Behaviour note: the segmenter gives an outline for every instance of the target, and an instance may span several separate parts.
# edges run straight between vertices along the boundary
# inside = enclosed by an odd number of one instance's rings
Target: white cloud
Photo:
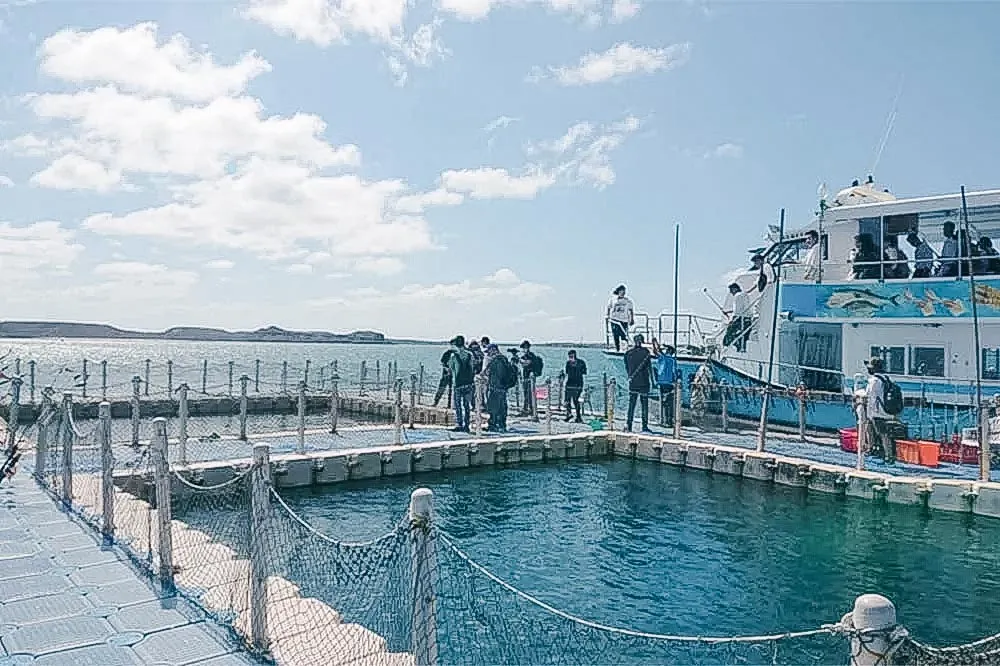
[[[583,55],[576,66],[568,67],[548,67],[548,76],[536,70],[529,76],[529,80],[536,81],[551,77],[563,86],[579,86],[606,82],[637,74],[649,74],[672,69],[684,63],[690,55],[690,43],[676,44],[663,48],[638,47],[626,42],[622,42],[601,53],[593,52]]]
[[[517,199],[532,199],[541,191],[553,185],[557,181],[554,175],[537,171],[513,176],[506,169],[487,167],[475,169],[451,170],[441,173],[441,183],[447,190],[467,194],[474,199],[512,198]]]
[[[14,187],[14,181],[10,178],[4,175],[0,175],[0,187],[4,187],[9,188]]]
[[[208,177],[224,174],[231,161],[254,155],[265,158],[285,159],[320,167],[352,165],[359,161],[359,150],[353,145],[334,147],[321,138],[327,125],[316,115],[298,114],[289,118],[262,116],[262,104],[254,98],[218,98],[203,106],[180,106],[166,98],[146,98],[125,94],[109,86],[68,94],[43,94],[29,97],[30,107],[40,119],[67,121],[70,129],[64,134],[42,139],[31,134],[16,138],[6,146],[14,152],[27,155],[50,154],[58,156],[74,155],[103,164],[110,173],[134,173]],[[86,180],[78,186],[86,187]]]
[[[484,19],[495,9],[502,7],[522,7],[535,5],[544,7],[550,11],[577,15],[592,21],[596,21],[600,19],[599,9],[602,4],[600,0],[437,0],[437,7],[443,12],[451,14],[463,21],[478,21]]]
[[[112,170],[100,163],[76,154],[67,154],[59,157],[52,163],[44,169],[31,177],[30,182],[35,185],[52,189],[69,190],[92,190],[98,192],[106,192],[122,184],[122,173]]]
[[[508,268],[501,268],[494,273],[484,278],[484,281],[488,283],[500,286],[510,286],[518,284],[520,280],[514,271]]]
[[[129,28],[104,27],[90,32],[67,28],[45,39],[39,50],[42,71],[50,76],[78,84],[101,82],[114,83],[129,91],[154,95],[166,95],[194,101],[206,102],[221,96],[242,93],[252,79],[271,70],[271,65],[254,53],[244,54],[235,64],[228,66],[216,64],[211,54],[195,52],[183,35],[175,35],[159,44],[156,24],[141,23]]]
[[[611,11],[611,17],[613,22],[622,22],[631,18],[637,15],[641,8],[638,2],[634,0],[613,0]]]
[[[438,188],[428,192],[403,196],[396,200],[395,205],[396,211],[403,213],[419,214],[431,207],[453,206],[461,204],[465,199],[463,195],[455,192],[451,192],[443,188]]]
[[[300,275],[308,275],[313,273],[313,266],[310,264],[302,263],[298,263],[287,266],[286,270],[289,274]]]
[[[597,126],[588,122],[578,123],[568,129],[562,137],[552,141],[542,142],[529,146],[530,151],[536,154],[549,155],[551,159],[555,159],[558,165],[554,170],[560,178],[571,184],[588,184],[600,189],[615,183],[616,175],[610,163],[610,154],[622,145],[627,137],[640,128],[641,123],[637,117],[629,116],[623,120],[603,126]]]
[[[402,261],[395,257],[366,257],[357,261],[354,266],[356,270],[366,273],[381,276],[389,276],[401,273],[405,266]]]
[[[192,271],[174,270],[164,265],[129,261],[101,263],[92,270],[99,282],[75,286],[68,290],[68,296],[97,302],[132,303],[156,302],[158,307],[179,301],[187,296],[198,280],[198,275]]]
[[[218,259],[209,261],[204,266],[212,270],[227,271],[235,267],[235,263],[233,261],[226,259]]]
[[[729,158],[736,159],[743,156],[744,150],[741,145],[729,142],[725,142],[705,153],[704,158]]]
[[[501,115],[492,121],[483,128],[483,131],[487,133],[491,133],[499,129],[505,128],[518,121],[519,119],[510,117],[505,115]]]
[[[44,221],[25,226],[15,226],[8,223],[0,223],[0,266],[4,267],[6,281],[17,283],[35,281],[53,274],[65,273],[72,265],[84,249],[82,245],[75,242],[75,235],[73,231],[65,229],[58,223],[53,221]]]

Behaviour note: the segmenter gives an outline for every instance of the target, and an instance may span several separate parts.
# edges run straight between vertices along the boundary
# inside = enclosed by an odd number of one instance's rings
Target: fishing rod
[[[722,314],[725,314],[726,312],[722,305],[713,297],[707,288],[703,288],[703,292],[706,297],[719,309]]]

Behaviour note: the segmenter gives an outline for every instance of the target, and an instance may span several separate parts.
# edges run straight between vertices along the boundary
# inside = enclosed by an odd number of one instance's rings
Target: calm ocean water
[[[241,374],[255,378],[257,359],[261,362],[261,392],[274,391],[280,387],[283,362],[287,362],[289,387],[303,378],[307,359],[310,363],[310,386],[317,387],[327,368],[336,360],[342,381],[358,382],[362,360],[368,364],[369,380],[374,380],[377,362],[383,374],[390,361],[397,363],[401,374],[407,377],[424,365],[426,390],[433,391],[440,376],[439,358],[447,346],[431,344],[364,345],[358,344],[275,343],[211,342],[132,340],[42,339],[27,340],[0,339],[0,353],[6,353],[5,365],[9,374],[15,370],[15,359],[21,359],[21,371],[27,380],[29,360],[36,361],[36,385],[40,388],[48,382],[61,389],[67,389],[79,383],[84,358],[88,360],[88,395],[98,395],[101,387],[101,361],[107,361],[107,383],[110,396],[130,394],[132,376],[145,377],[146,360],[150,360],[150,394],[165,395],[168,383],[167,362],[173,361],[173,388],[186,381],[193,390],[201,390],[203,362],[208,361],[207,393],[228,392],[229,362],[233,362],[235,387]],[[591,385],[601,386],[601,373],[608,372],[621,382],[625,377],[621,359],[610,359],[597,349],[580,349],[579,354],[588,364]],[[555,377],[564,364],[569,347],[541,346],[534,349],[545,361],[544,375]],[[516,342],[502,346],[502,350],[516,346]]]
[[[309,522],[337,540],[371,539],[392,529],[404,514],[411,491],[418,485],[434,489],[438,522],[472,558],[515,586],[562,610],[596,622],[650,632],[698,635],[748,635],[807,629],[838,621],[858,595],[877,591],[896,602],[899,619],[918,640],[941,645],[969,641],[1000,631],[1000,524],[992,520],[847,499],[639,461],[616,461],[471,470],[282,492],[287,502]],[[664,663],[637,652],[627,659],[598,659],[596,637],[548,622],[495,585],[481,581],[470,591],[452,558],[441,558],[443,585],[439,623],[458,630],[454,651],[475,638],[473,647],[486,655],[474,663],[607,662]],[[342,604],[333,583],[307,561],[292,573],[309,593]],[[211,513],[183,517],[210,530],[232,518]],[[553,657],[529,642],[544,633],[543,640],[571,653]],[[846,647],[837,643],[820,663],[845,663]],[[778,663],[819,663],[815,660],[785,653]],[[406,629],[387,622],[384,629],[405,643]],[[524,642],[523,652],[511,657],[507,649],[511,641]],[[374,608],[364,608],[358,619],[375,617]],[[643,649],[608,643],[607,650]],[[473,596],[485,606],[471,612]],[[523,620],[522,632],[508,633]]]

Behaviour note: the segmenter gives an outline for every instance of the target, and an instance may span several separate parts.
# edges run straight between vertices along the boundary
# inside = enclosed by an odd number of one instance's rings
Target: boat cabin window
[[[915,347],[910,347],[910,375],[918,376],[937,377],[945,377],[945,352],[944,348],[936,347]]]
[[[982,379],[989,380],[1000,380],[1000,348],[982,348]]]
[[[886,374],[906,374],[905,366],[906,348],[901,346],[899,347],[889,347],[871,346],[869,355],[873,358],[881,358],[884,363]]]

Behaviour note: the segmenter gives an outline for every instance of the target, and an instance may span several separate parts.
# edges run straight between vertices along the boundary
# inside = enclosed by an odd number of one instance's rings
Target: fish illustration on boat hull
[[[941,304],[952,316],[960,316],[965,312],[966,308],[962,301],[955,299],[944,299],[937,295],[936,292],[930,289],[925,289],[924,294],[925,299],[932,303]]]
[[[977,303],[995,309],[1000,309],[1000,290],[990,285],[978,284],[975,287],[975,297]]]
[[[870,316],[887,305],[898,306],[899,295],[894,295],[890,297],[886,297],[867,289],[842,289],[834,292],[827,298],[826,306],[835,309],[843,309],[856,316]]]
[[[933,301],[926,297],[926,292],[924,298],[918,298],[907,288],[903,293],[904,300],[914,304],[921,312],[925,316],[933,316],[936,311]]]

